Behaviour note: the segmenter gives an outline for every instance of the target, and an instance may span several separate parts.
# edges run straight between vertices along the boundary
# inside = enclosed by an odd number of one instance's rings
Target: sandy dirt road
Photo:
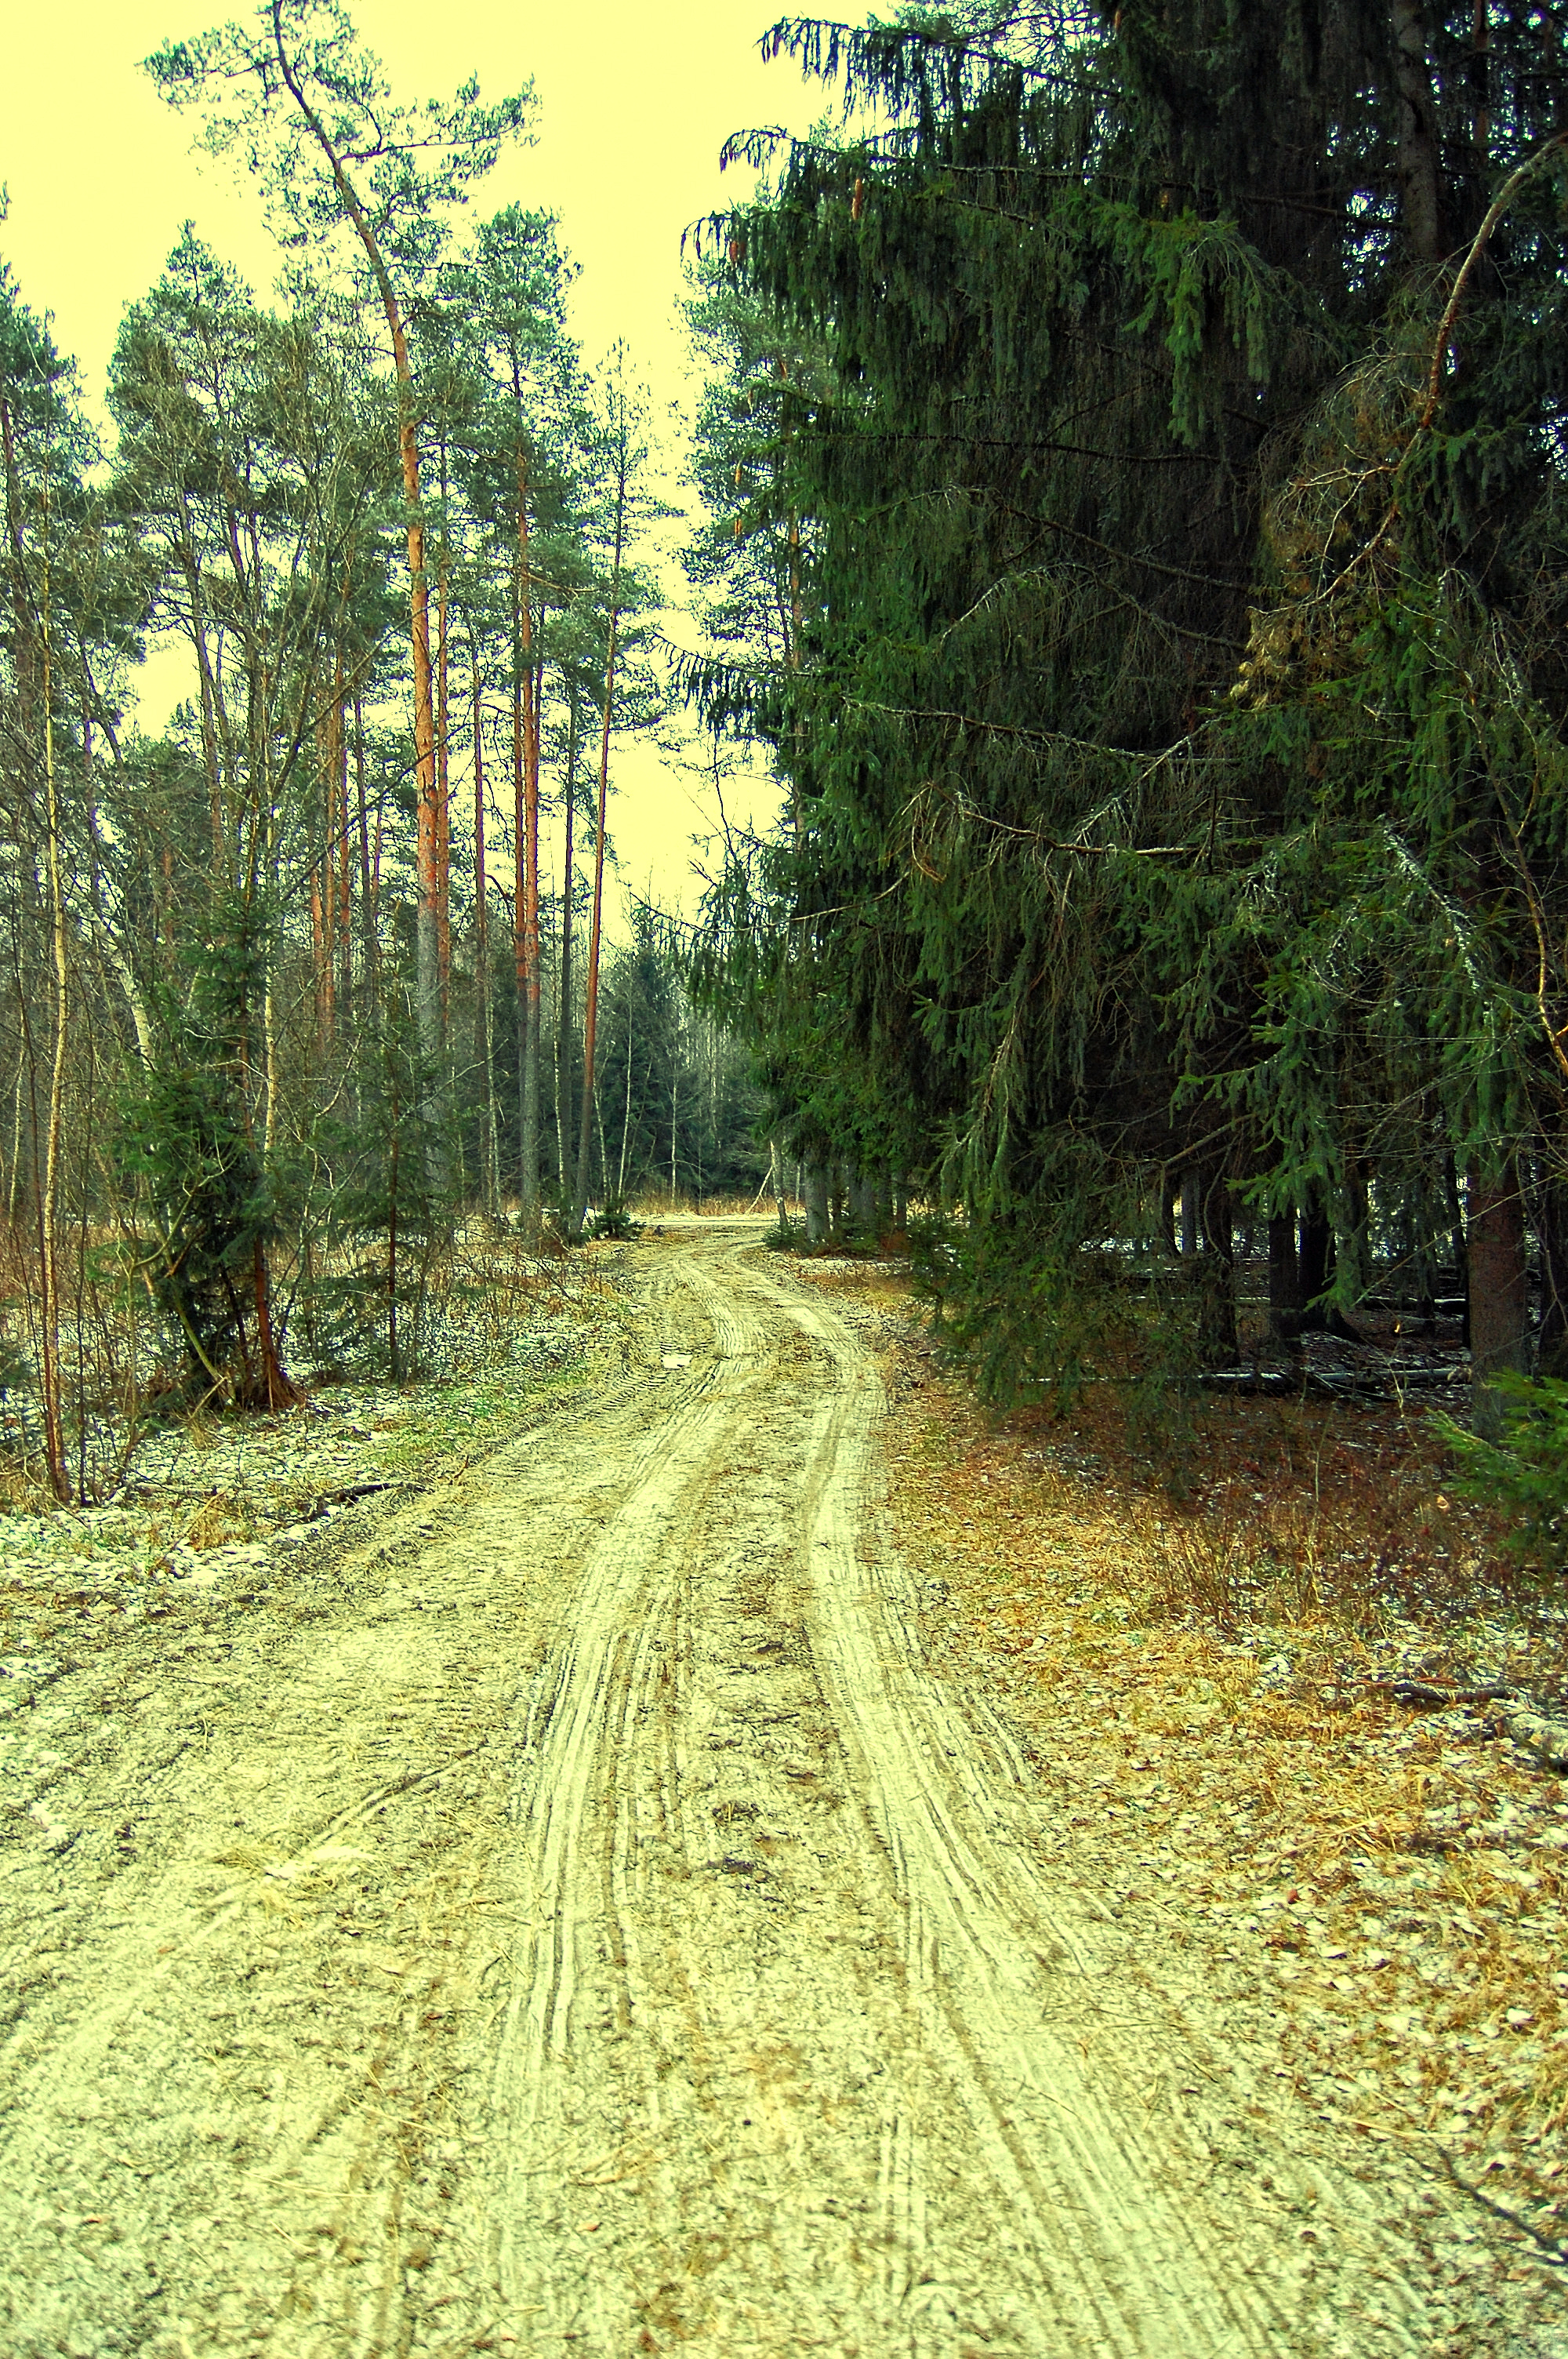
[[[1432,2348],[1418,2266],[1375,2189],[1310,2154],[1283,2093],[1250,2088],[1124,1967],[1093,1894],[1054,1885],[1033,1844],[1045,1796],[983,1695],[946,1690],[921,1660],[912,1591],[879,1503],[880,1368],[850,1321],[754,1250],[754,1232],[703,1228],[646,1253],[643,1344],[620,1383],[506,1449],[449,1499],[380,1520],[343,1557],[183,1647],[89,1666],[32,1699],[61,1767],[48,1810],[0,1864],[7,2004],[0,2178],[0,2347],[10,2358],[430,2354],[824,2353],[869,2359],[1393,2355]]]

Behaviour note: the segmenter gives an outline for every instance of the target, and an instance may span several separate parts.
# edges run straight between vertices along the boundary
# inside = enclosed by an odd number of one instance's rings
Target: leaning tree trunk
[[[431,1075],[443,1067],[438,903],[438,820],[434,708],[422,495],[413,373],[402,312],[381,245],[333,138],[306,97],[283,41],[278,15],[274,9],[275,48],[281,77],[324,156],[348,220],[361,242],[386,317],[398,390],[398,447],[405,503],[413,679],[418,900],[416,926],[416,1007],[421,1052]]]

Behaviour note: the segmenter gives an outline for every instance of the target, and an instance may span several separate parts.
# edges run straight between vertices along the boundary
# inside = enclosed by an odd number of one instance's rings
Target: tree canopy
[[[761,198],[708,226],[707,304],[730,306],[732,401],[743,393],[742,320],[813,351],[735,490],[730,613],[688,685],[714,727],[765,730],[787,785],[785,823],[715,894],[702,973],[720,1000],[750,1010],[779,1111],[800,1136],[896,1166],[966,1209],[941,1290],[1000,1386],[1050,1375],[1070,1319],[1042,1317],[1105,1237],[1142,1240],[1157,1261],[1171,1180],[1195,1173],[1216,1257],[1228,1259],[1235,1211],[1331,1224],[1334,1303],[1349,1305],[1373,1245],[1447,1256],[1455,1170],[1505,1224],[1528,1203],[1552,1259],[1565,1110],[1561,606],[1564,57],[1541,9],[1295,0],[1271,12],[1184,5],[919,11],[871,30],[786,19],[767,44],[838,92],[843,128],[731,143],[772,171]],[[800,547],[800,625],[788,655],[742,603],[753,538]],[[1211,1347],[1232,1331],[1210,1266],[1196,1289]]]

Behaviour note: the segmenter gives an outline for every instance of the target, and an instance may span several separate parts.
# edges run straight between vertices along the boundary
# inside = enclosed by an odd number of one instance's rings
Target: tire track
[[[985,1696],[943,1688],[920,1658],[912,1590],[876,1505],[881,1378],[849,1324],[806,1284],[788,1285],[741,1239],[706,1227],[654,1256],[648,1290],[664,1331],[647,1365],[491,1461],[437,1531],[347,1560],[308,1626],[269,1618],[211,1682],[170,1666],[140,1745],[160,1760],[167,1718],[200,1714],[200,1748],[133,1808],[167,1813],[158,1843],[115,1885],[115,1917],[61,1878],[60,1916],[15,1929],[18,1995],[0,2125],[0,2346],[24,2359],[68,2349],[330,2359],[825,2353],[845,2359],[1401,2359],[1432,2344],[1407,2254],[1364,2192],[1292,2158],[1293,2116],[1261,2114],[1217,2152],[1150,2090],[1220,2075],[1239,2118],[1249,2096],[1109,1949],[1093,1901],[1040,1872],[1030,1821],[1048,1802]],[[1315,2196],[1309,2242],[1229,2167]]]
[[[529,1918],[527,1943],[508,2008],[492,2101],[511,2147],[496,2258],[504,2303],[538,2332],[609,2333],[611,2325],[579,2272],[517,2234],[539,2154],[569,2146],[577,2126],[574,2005],[585,1982],[607,1999],[610,2022],[622,2038],[630,2032],[633,1995],[646,1975],[633,1898],[640,1833],[669,1822],[663,1794],[627,1777],[640,1755],[640,1724],[655,1711],[674,1595],[683,1556],[733,1442],[741,1397],[765,1375],[762,1327],[699,1267],[687,1281],[711,1327],[715,1359],[687,1381],[685,1402],[647,1435],[614,1516],[584,1560],[550,1702],[518,1816],[519,1886]],[[655,2084],[644,2071],[641,2093],[655,2134],[662,2127]],[[589,1824],[596,1799],[606,1822],[596,1832]]]
[[[1231,2354],[1242,2359],[1335,2348],[1303,2320],[1313,2255],[1278,2253],[1253,2212],[1199,2199],[1212,2158],[1149,2119],[1113,2049],[1177,2038],[1098,1963],[1092,1910],[1044,1883],[1011,1826],[1022,1764],[989,1708],[943,1693],[917,1659],[909,1586],[868,1512],[882,1387],[871,1358],[830,1308],[707,1239],[665,1262],[703,1310],[716,1349],[589,1560],[560,1670],[555,1714],[519,1821],[522,1875],[540,1919],[512,1995],[492,2122],[511,2158],[498,2197],[502,2316],[532,2351],[680,2349],[708,2352],[825,2350],[938,2359],[989,2354]],[[1365,2347],[1391,2354],[1422,2349],[1419,2295],[1398,2287],[1399,2324]]]
[[[1138,2105],[1127,2081],[1065,2033],[1095,2006],[1092,1929],[1067,1918],[1024,1851],[992,1833],[996,1795],[981,1767],[1010,1744],[980,1700],[964,1709],[923,1671],[913,1648],[914,1603],[907,1580],[887,1552],[860,1546],[875,1427],[886,1406],[870,1358],[826,1304],[806,1304],[762,1279],[781,1308],[831,1351],[842,1376],[815,1457],[806,1548],[814,1582],[824,1680],[858,1758],[867,1810],[888,1855],[907,1923],[911,1988],[923,2015],[964,2067],[953,2082],[995,2185],[1030,2241],[1036,2270],[1032,2347],[1116,2353],[1275,2353],[1290,2346],[1300,2318],[1298,2292],[1280,2286],[1277,2256],[1245,2256],[1190,2201],[1205,2158],[1160,2152],[1138,2127]],[[1420,2300],[1404,2289],[1417,2350]]]

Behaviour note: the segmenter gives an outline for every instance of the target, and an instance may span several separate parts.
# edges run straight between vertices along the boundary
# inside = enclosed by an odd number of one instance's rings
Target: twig
[[[1465,288],[1496,227],[1523,183],[1548,157],[1568,146],[1568,128],[1544,142],[1505,181],[1482,221],[1456,277],[1435,339],[1424,407],[1417,426],[1420,432],[1431,427],[1441,399],[1443,372],[1449,341]]]
[[[1523,2215],[1500,2203],[1462,2176],[1446,2148],[1439,2146],[1438,2154],[1446,2174],[1456,2189],[1505,2223],[1525,2234],[1539,2248],[1550,2266],[1568,2267],[1568,2248],[1537,2228]]]
[[[1392,1681],[1371,1680],[1360,1683],[1374,1691],[1388,1694],[1398,1703],[1414,1710],[1443,1710],[1460,1704],[1515,1700],[1517,1690],[1504,1685],[1461,1688],[1426,1681],[1404,1680]]]

